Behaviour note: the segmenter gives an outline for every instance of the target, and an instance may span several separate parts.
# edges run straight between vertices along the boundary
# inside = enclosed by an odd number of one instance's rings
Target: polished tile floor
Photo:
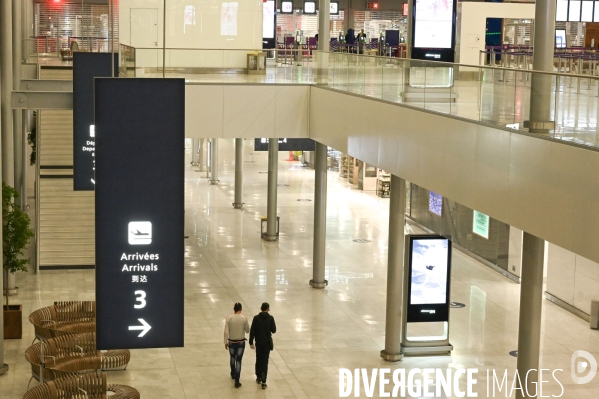
[[[186,166],[186,200],[185,307],[185,348],[134,350],[128,370],[108,372],[109,382],[133,385],[140,391],[143,399],[224,398],[339,398],[338,368],[469,368],[479,368],[478,397],[486,397],[486,370],[493,369],[502,374],[506,370],[513,376],[517,360],[508,353],[517,348],[519,286],[456,250],[453,255],[452,300],[464,303],[466,307],[451,310],[450,339],[455,348],[451,356],[406,358],[399,363],[386,363],[378,357],[384,346],[388,200],[352,189],[334,172],[329,172],[327,230],[327,275],[330,285],[324,290],[312,290],[308,284],[311,274],[313,202],[297,200],[313,198],[314,172],[296,162],[286,161],[287,153],[280,153],[278,211],[281,218],[281,240],[270,244],[260,239],[259,219],[266,211],[267,153],[253,152],[253,141],[244,141],[244,210],[233,210],[233,140],[220,140],[220,186],[210,186],[204,174]],[[31,374],[23,354],[33,338],[33,329],[26,319],[32,310],[60,300],[94,300],[94,271],[44,271],[18,277],[19,294],[10,301],[23,304],[24,334],[22,341],[6,341],[6,359],[11,371],[0,379],[0,398],[21,399]],[[228,373],[228,353],[222,345],[223,322],[236,301],[242,302],[246,315],[254,315],[263,301],[269,301],[279,331],[274,335],[275,349],[271,356],[267,391],[258,389],[253,377],[254,352],[248,349],[245,354],[240,389],[235,389]],[[587,385],[574,385],[570,377],[570,360],[574,350],[587,350],[599,358],[599,332],[590,330],[587,323],[547,301],[543,301],[541,367],[565,370],[557,374],[564,387],[564,398],[596,398],[599,391],[599,377]],[[543,395],[559,395],[560,387],[554,382],[545,384]],[[371,240],[367,243],[352,242],[359,238]]]

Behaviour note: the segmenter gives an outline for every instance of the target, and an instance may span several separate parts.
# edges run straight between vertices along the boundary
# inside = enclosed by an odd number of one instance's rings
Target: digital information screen
[[[293,2],[291,1],[282,1],[281,4],[281,13],[283,13],[288,14],[293,13]]]
[[[96,172],[95,207],[96,233],[96,268],[97,350],[148,348],[182,347],[184,343],[184,159],[185,79],[144,79],[102,78],[95,80]]]
[[[269,0],[264,2],[263,3],[263,39],[271,39],[275,37],[275,0]]]
[[[94,77],[111,77],[112,69],[109,53],[73,52],[73,163],[74,191],[94,190],[95,184],[94,172],[95,166],[95,140],[94,117]],[[118,75],[118,54],[114,55],[114,72]]]
[[[412,235],[407,237],[408,261],[409,272],[408,299],[408,322],[427,322],[448,321],[449,313],[449,299],[451,268],[451,241],[444,237],[436,235]]]
[[[223,2],[221,5],[221,19],[220,32],[221,36],[237,36],[238,28],[238,2]]]
[[[568,0],[557,0],[556,9],[556,21],[568,21]]]
[[[305,1],[304,4],[304,8],[303,10],[304,14],[315,14],[316,12],[316,3],[313,1]]]
[[[415,0],[415,9],[413,17],[413,21],[412,58],[417,59],[440,61],[453,62],[454,60],[455,14],[456,0]]]
[[[315,151],[315,142],[311,139],[300,139],[278,138],[279,147],[279,151]],[[255,138],[255,151],[268,151],[268,138]]]
[[[566,30],[564,29],[556,29],[555,47],[558,48],[567,48]]]
[[[330,2],[330,15],[339,15],[339,3],[337,2]]]
[[[442,203],[443,197],[439,194],[429,191],[429,211],[434,214],[438,216],[442,216]]]

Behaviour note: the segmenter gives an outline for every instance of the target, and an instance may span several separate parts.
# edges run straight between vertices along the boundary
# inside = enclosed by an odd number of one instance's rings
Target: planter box
[[[9,305],[8,308],[5,304],[3,307],[4,313],[4,339],[22,339],[22,309],[21,305]]]

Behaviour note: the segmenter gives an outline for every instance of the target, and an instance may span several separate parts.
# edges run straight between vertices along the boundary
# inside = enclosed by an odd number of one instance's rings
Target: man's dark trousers
[[[268,368],[269,357],[270,353],[270,349],[269,345],[256,345],[256,359],[255,370],[257,378],[261,380],[262,383],[266,383]]]

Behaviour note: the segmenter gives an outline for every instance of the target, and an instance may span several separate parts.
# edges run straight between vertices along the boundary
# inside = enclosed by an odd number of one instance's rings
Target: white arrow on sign
[[[135,330],[142,330],[138,337],[143,337],[151,328],[151,326],[146,322],[142,319],[141,318],[137,320],[143,325],[139,326],[129,326],[128,328],[130,331]]]

